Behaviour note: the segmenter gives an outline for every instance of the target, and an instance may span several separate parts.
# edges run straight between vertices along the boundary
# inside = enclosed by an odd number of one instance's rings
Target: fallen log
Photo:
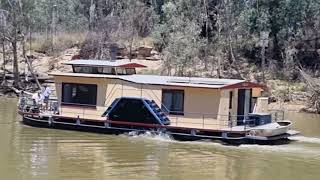
[[[23,90],[20,90],[14,87],[7,87],[14,91],[17,95],[20,95],[21,91],[22,91],[26,94],[30,96],[32,96],[33,93]]]

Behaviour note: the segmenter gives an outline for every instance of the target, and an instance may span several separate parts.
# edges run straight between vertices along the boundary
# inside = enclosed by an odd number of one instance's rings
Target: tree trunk
[[[221,44],[221,36],[222,24],[220,14],[221,12],[218,7],[217,10],[217,31],[218,29],[217,39],[218,45]],[[220,78],[222,77],[222,72],[221,72],[223,68],[222,67],[223,60],[222,59],[221,54],[222,56],[221,47],[219,46],[217,47],[218,51],[218,60],[217,73],[217,77]]]
[[[261,61],[262,75],[262,82],[265,83],[265,47],[263,44],[261,52],[261,56],[262,60]]]
[[[236,71],[238,76],[242,78],[241,73],[238,66],[240,64],[237,61],[236,57],[234,53],[233,43],[232,40],[233,36],[232,27],[233,18],[232,5],[230,1],[231,0],[226,0],[225,5],[226,10],[226,14],[227,20],[226,19],[227,33],[227,37],[229,53],[231,60],[231,66],[232,64],[235,71]]]
[[[29,70],[37,85],[40,91],[41,89],[41,84],[40,84],[38,79],[34,72],[31,64],[27,56],[26,55],[25,44],[25,40],[23,40],[23,57],[24,57]]]
[[[29,30],[29,54],[31,54],[32,48],[32,33],[31,26],[30,23],[28,28]]]
[[[96,22],[95,24],[96,18],[96,14],[95,10],[96,12],[96,7],[95,0],[91,0],[89,11],[89,31],[93,30],[95,26]]]
[[[13,66],[14,82],[14,87],[20,88],[20,76],[19,71],[18,58],[17,45],[17,41],[15,38],[12,43],[10,44],[12,44],[13,58]]]
[[[132,59],[132,49],[134,37],[132,36],[134,36],[133,33],[134,30],[132,30],[131,38],[130,41],[129,54],[129,59],[130,63]]]
[[[203,0],[204,6],[206,17],[206,27],[205,25],[206,31],[205,29],[206,33],[206,43],[205,52],[204,65],[205,65],[204,69],[206,70],[208,69],[207,65],[208,67],[208,51],[209,39],[208,26],[209,22],[208,13],[208,4],[207,0]]]
[[[54,52],[54,42],[55,28],[56,30],[55,25],[55,20],[56,22],[55,17],[56,6],[54,3],[52,6],[52,13],[51,28],[51,51]]]
[[[222,61],[221,57],[221,53],[219,49],[218,54],[218,61],[217,72],[217,76],[220,80],[221,76],[222,78],[221,73],[221,66],[222,62],[220,61]]]
[[[5,45],[5,41],[3,37],[2,46],[3,59],[3,63],[2,67],[3,71],[3,76],[2,80],[3,78],[1,85],[4,85],[6,82],[6,56]]]

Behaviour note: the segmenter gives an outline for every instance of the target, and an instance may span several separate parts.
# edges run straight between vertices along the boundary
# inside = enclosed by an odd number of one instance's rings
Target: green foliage
[[[12,36],[14,25],[17,25],[18,32],[27,35],[29,30],[36,34],[44,34],[41,43],[35,42],[34,46],[48,48],[51,35],[57,35],[64,32],[69,33],[89,32],[84,47],[94,46],[91,57],[96,58],[107,58],[103,54],[109,43],[120,42],[132,47],[134,39],[148,38],[152,37],[156,47],[165,57],[165,66],[168,74],[173,73],[177,75],[187,75],[206,68],[195,69],[194,67],[211,65],[212,69],[207,71],[216,71],[218,63],[229,68],[220,68],[225,71],[234,69],[241,74],[241,65],[248,62],[260,66],[262,57],[262,42],[267,43],[265,55],[267,67],[266,71],[275,74],[281,74],[289,79],[293,79],[292,72],[297,64],[310,69],[316,69],[320,64],[316,59],[320,59],[319,51],[320,37],[319,33],[320,25],[320,0],[314,0],[27,0],[23,1],[13,0],[0,0],[0,9],[7,11],[7,30],[8,36]],[[73,40],[62,44],[73,44]],[[266,39],[262,38],[262,34],[267,34]],[[15,11],[17,19],[12,18]],[[57,37],[59,43],[63,38]],[[20,6],[9,6],[16,3]],[[219,58],[223,62],[217,63]]]
[[[164,47],[163,52],[165,55],[165,63],[167,67],[168,74],[170,74],[173,69],[175,74],[180,76],[187,75],[187,69],[192,68],[195,63],[197,63],[196,60],[200,55],[200,51],[204,45],[204,40],[200,37],[201,29],[201,18],[199,18],[199,14],[201,8],[201,4],[197,3],[197,1],[191,0],[179,0],[175,2],[170,2],[166,3],[163,7],[163,17],[162,24],[158,25],[154,33],[154,36],[156,40],[155,44],[160,47]]]
[[[56,27],[55,31],[67,31],[71,32],[76,31],[85,31],[88,27],[88,21],[87,17],[83,13],[78,0],[73,0],[33,0],[32,6],[33,8],[30,13],[29,18],[30,16],[30,22],[32,25],[32,29],[37,32],[43,32],[50,31],[50,27],[52,23],[52,18],[53,12],[55,15],[55,21]]]

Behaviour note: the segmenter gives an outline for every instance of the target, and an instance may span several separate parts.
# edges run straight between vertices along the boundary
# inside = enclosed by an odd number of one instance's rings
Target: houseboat
[[[287,141],[290,136],[298,133],[290,129],[292,122],[283,119],[281,112],[267,112],[268,98],[262,96],[263,86],[246,80],[202,78],[196,77],[182,77],[151,75],[142,75],[136,74],[136,68],[145,68],[144,65],[126,60],[71,60],[64,64],[72,66],[72,72],[57,72],[51,74],[54,78],[57,99],[48,101],[48,108],[39,108],[36,104],[23,106],[19,110],[24,124],[41,127],[118,134],[132,132],[143,133],[147,131],[154,133],[165,133],[177,139],[189,140],[210,139],[235,144],[250,143],[267,144]]]

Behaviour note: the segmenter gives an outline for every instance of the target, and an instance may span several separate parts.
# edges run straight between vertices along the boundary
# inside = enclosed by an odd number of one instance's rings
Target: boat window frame
[[[169,113],[171,115],[179,115],[184,116],[185,112],[184,113],[185,105],[185,91],[180,89],[162,89],[162,94],[161,105],[161,109],[165,112]],[[172,107],[166,107],[164,103],[164,94],[167,93],[182,93],[182,107],[181,111],[171,111]],[[171,102],[173,101],[174,97],[172,94],[172,97]],[[175,103],[171,103],[172,106]]]
[[[61,105],[66,106],[73,106],[90,107],[94,108],[97,107],[98,99],[98,85],[96,84],[91,84],[77,83],[73,83],[63,82],[61,86],[61,93],[62,91],[61,98]],[[89,86],[94,87],[96,92],[95,93],[95,98],[93,103],[92,104],[90,103],[84,104],[86,103],[69,102],[64,102],[65,100],[65,85],[71,85],[71,97],[74,92],[74,85],[77,91],[79,88],[80,90],[79,86]],[[94,93],[89,93],[91,97]]]

